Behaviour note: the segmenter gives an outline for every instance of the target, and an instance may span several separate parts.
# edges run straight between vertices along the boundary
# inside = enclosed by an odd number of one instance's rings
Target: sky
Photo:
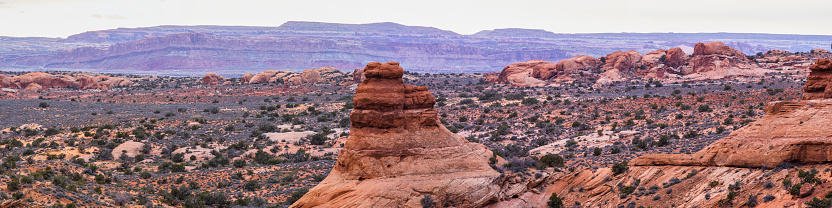
[[[472,34],[482,30],[505,28],[542,29],[557,33],[642,32],[725,32],[832,35],[832,16],[830,12],[832,1],[828,0],[608,0],[575,0],[569,1],[547,0],[417,0],[406,1],[387,0],[0,0],[0,36],[31,37],[63,37],[87,31],[110,29],[122,27],[144,27],[162,25],[229,25],[252,26],[278,26],[288,21],[311,21],[341,23],[357,23],[392,22],[414,26],[429,26],[464,34]]]

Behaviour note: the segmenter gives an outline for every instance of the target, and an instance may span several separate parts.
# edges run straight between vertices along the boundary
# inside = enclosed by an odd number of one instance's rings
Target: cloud
[[[113,20],[121,20],[128,19],[127,17],[119,15],[108,15],[94,14],[90,16],[94,18],[110,19]]]

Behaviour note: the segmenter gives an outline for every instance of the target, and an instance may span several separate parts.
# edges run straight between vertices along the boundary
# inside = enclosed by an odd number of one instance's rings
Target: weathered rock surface
[[[543,64],[533,67],[532,77],[543,80],[548,80],[552,79],[556,81],[570,81],[578,79],[585,75],[589,76],[595,72],[592,71],[599,69],[602,64],[600,60],[596,58],[584,55],[580,55],[559,62],[553,66],[550,64]]]
[[[206,73],[202,80],[204,85],[216,86],[222,84],[225,80],[225,78],[217,74],[209,72],[210,73]]]
[[[694,53],[691,62],[692,68],[689,70],[683,70],[681,73],[686,75],[695,74],[700,75],[695,79],[718,79],[737,76],[762,76],[765,72],[748,59],[742,52],[725,45],[721,42],[710,42],[708,43],[697,43],[694,48]]]
[[[600,85],[607,85],[617,81],[622,81],[626,80],[627,76],[633,74],[637,68],[642,67],[641,61],[642,57],[638,52],[632,50],[628,51],[617,51],[607,55],[605,58],[605,64],[602,68],[604,72],[600,74],[599,79],[595,82]]]
[[[364,69],[355,69],[353,73],[351,74],[353,78],[353,82],[356,83],[362,83],[366,78],[364,74]]]
[[[811,73],[808,75],[806,83],[804,87],[804,93],[802,98],[803,100],[822,99],[832,98],[832,61],[825,59],[821,59],[816,61],[814,65],[810,66]]]
[[[12,82],[11,78],[7,77],[8,76],[2,75],[0,73],[0,88],[7,88],[12,86]]]
[[[527,62],[517,63],[508,65],[502,70],[497,79],[497,82],[509,83],[516,86],[536,86],[545,85],[546,82],[534,77],[535,68],[538,68],[537,76],[542,76],[549,73],[544,73],[544,71],[551,71],[544,68],[554,68],[555,64],[551,62],[547,61],[539,60],[533,60]]]
[[[402,78],[404,70],[395,62],[382,63],[372,62],[363,70],[367,79],[358,86],[354,100],[355,108],[350,116],[352,126],[349,137],[340,153],[334,168],[326,178],[290,207],[422,207],[420,200],[428,196],[437,204],[452,203],[459,207],[478,207],[499,200],[507,194],[521,194],[526,188],[513,191],[503,188],[507,184],[517,184],[507,182],[501,174],[490,167],[488,161],[492,153],[483,145],[469,142],[446,129],[437,118],[437,111],[433,108],[436,98],[424,87],[404,84]]]
[[[254,75],[255,74],[249,73],[244,74],[241,78],[241,83],[249,83]]]
[[[727,137],[719,140],[700,151],[693,154],[658,154],[642,156],[631,161],[631,165],[673,165],[706,166],[763,167],[774,167],[783,162],[800,163],[811,163],[832,162],[832,133],[828,129],[828,124],[832,122],[832,118],[827,112],[832,111],[832,100],[826,99],[832,97],[827,86],[828,81],[832,76],[828,60],[819,60],[812,68],[809,78],[804,88],[805,92],[802,101],[777,101],[768,103],[765,107],[766,116],[744,127],[737,130]]]

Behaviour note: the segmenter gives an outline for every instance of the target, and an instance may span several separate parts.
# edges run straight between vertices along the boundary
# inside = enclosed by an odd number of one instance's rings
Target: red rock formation
[[[31,84],[36,84],[40,86],[40,89],[59,88],[78,87],[78,83],[74,78],[61,76],[57,76],[49,74],[42,72],[34,72],[14,77],[15,81],[19,86],[19,88],[29,88],[28,86]],[[31,88],[34,89],[35,87]]]
[[[310,69],[305,70],[298,76],[296,76],[289,79],[289,83],[293,85],[308,84],[322,84],[326,83],[331,84],[336,84],[342,80],[342,78],[346,76],[346,74],[339,70],[335,68],[331,67],[322,67],[324,68]]]
[[[824,99],[832,98],[832,61],[825,59],[819,59],[814,65],[810,66],[811,73],[808,75],[806,83],[804,87],[804,93],[802,97],[803,100]]]
[[[666,58],[667,58],[667,54],[665,50],[661,49],[658,49],[658,50],[646,53],[641,59],[642,64],[647,68],[650,68],[659,67],[659,65],[663,65]]]
[[[601,61],[599,59],[592,57],[583,55],[579,55],[559,62],[553,66],[550,64],[542,64],[533,66],[532,77],[543,80],[555,79],[558,80],[572,80],[576,79],[576,76],[580,76],[580,72],[585,71],[589,71],[597,69],[602,65]]]
[[[225,78],[217,74],[209,72],[203,77],[203,84],[205,85],[216,86],[222,84],[225,80]]]
[[[642,156],[631,161],[631,165],[682,165],[705,166],[765,167],[773,167],[783,162],[802,163],[809,163],[832,162],[832,132],[828,131],[828,124],[832,122],[832,117],[824,113],[832,110],[832,94],[828,84],[832,75],[832,63],[828,60],[819,60],[812,68],[811,73],[804,88],[806,92],[801,101],[779,101],[768,103],[765,107],[766,116],[734,132],[727,137],[719,140],[700,151],[693,154],[658,154]]]
[[[403,69],[395,62],[382,63],[374,62],[368,64],[364,71],[366,78],[357,88],[354,100],[355,108],[350,116],[351,124],[350,135],[339,154],[337,162],[328,176],[299,200],[292,207],[419,207],[421,199],[429,196],[439,204],[452,201],[458,207],[480,207],[487,203],[499,200],[508,193],[503,191],[500,173],[489,167],[488,162],[491,152],[481,144],[467,142],[464,138],[449,131],[439,121],[434,107],[435,99],[426,87],[403,84]]]
[[[297,73],[284,71],[274,70],[269,70],[253,75],[249,82],[250,84],[254,84],[270,82],[274,82],[278,80],[287,81],[289,80],[287,79],[292,77],[297,76]]]
[[[94,89],[100,89],[101,85],[99,84],[100,80],[98,78],[85,75],[78,77],[77,79],[82,87],[81,89],[83,90]]]
[[[822,49],[818,48],[819,49],[815,49],[811,50],[811,53],[813,54],[826,53],[830,53],[826,50]]]
[[[12,87],[12,80],[8,77],[4,75],[0,74],[0,88],[7,88]]]
[[[714,71],[729,68],[751,68],[750,63],[751,63],[742,52],[725,45],[721,42],[710,42],[708,43],[697,43],[694,48],[694,55],[691,61],[693,66],[693,71],[689,72],[682,72],[685,74],[689,74]]]
[[[630,75],[634,73],[636,69],[642,67],[641,61],[642,57],[639,53],[633,50],[628,51],[619,51],[609,54],[605,57],[605,64],[603,67],[603,73],[599,77],[595,84],[602,85],[607,85],[617,81],[624,81],[628,75]]]
[[[247,73],[243,75],[241,79],[241,83],[249,83],[254,75],[251,73]]]
[[[605,59],[605,64],[603,67],[605,71],[616,70],[623,73],[631,72],[632,70],[641,66],[640,62],[642,57],[639,53],[633,50],[628,51],[617,51],[613,53],[607,55]]]
[[[360,83],[367,79],[366,78],[364,74],[364,70],[362,69],[355,69],[353,73],[352,74],[353,78],[353,82],[356,83]]]
[[[508,65],[502,70],[497,79],[497,82],[508,83],[517,86],[537,86],[544,85],[545,82],[535,77],[534,74],[537,68],[537,77],[550,76],[549,71],[554,71],[555,64],[551,62],[540,60],[533,60],[527,62],[517,63]]]
[[[58,76],[42,72],[34,72],[18,76],[12,77],[7,77],[0,75],[0,87],[18,89],[24,89],[34,91],[38,91],[55,88],[77,88],[83,90],[95,89],[102,90],[108,90],[117,87],[126,87],[132,85],[132,81],[121,78],[115,78],[104,76],[91,77],[91,76],[84,75],[77,78],[62,75]]]
[[[43,87],[40,85],[36,83],[31,83],[27,85],[26,84],[25,90],[32,91],[39,91],[43,90]]]
[[[676,68],[681,66],[685,64],[685,59],[686,55],[684,51],[680,48],[679,47],[675,47],[675,48],[668,49],[666,52],[666,57],[664,63],[666,66]]]
[[[347,74],[333,67],[321,67],[323,68],[309,69],[305,70],[300,74],[288,71],[268,70],[254,75],[247,79],[244,76],[243,80],[248,80],[248,83],[253,84],[268,82],[278,82],[291,85],[312,84],[341,84],[341,82],[346,80]]]

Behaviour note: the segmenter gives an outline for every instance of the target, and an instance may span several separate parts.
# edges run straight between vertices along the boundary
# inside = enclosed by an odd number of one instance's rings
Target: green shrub
[[[550,208],[559,208],[563,207],[563,203],[561,198],[558,197],[556,193],[552,193],[547,204]]]

